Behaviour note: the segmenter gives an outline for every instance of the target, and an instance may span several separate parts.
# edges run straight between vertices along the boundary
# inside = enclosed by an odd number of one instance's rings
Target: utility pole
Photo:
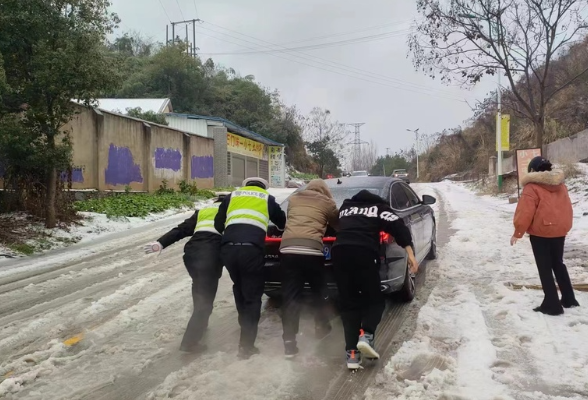
[[[175,44],[179,40],[179,36],[176,36],[176,25],[180,25],[185,24],[185,42],[187,46],[187,53],[192,57],[197,58],[197,52],[198,48],[196,45],[196,23],[202,21],[199,19],[192,19],[183,21],[171,22],[172,33],[172,37],[171,44]],[[169,25],[166,25],[166,46],[170,44],[169,35]],[[189,24],[192,28],[192,39],[190,42],[189,33]]]
[[[367,142],[362,142],[360,135],[360,127],[366,123],[350,123],[346,125],[349,125],[355,127],[354,137],[354,141],[348,144],[354,145],[353,164],[353,168],[355,171],[358,165],[361,156],[361,144],[367,144]]]
[[[415,130],[407,129],[407,131],[415,133],[416,137],[416,162],[417,176],[417,180],[418,180],[420,176],[419,169],[419,153],[420,149],[419,142],[419,128],[418,128]]]

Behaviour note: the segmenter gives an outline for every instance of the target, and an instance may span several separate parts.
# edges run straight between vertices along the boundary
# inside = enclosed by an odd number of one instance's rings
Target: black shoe
[[[555,316],[561,315],[564,314],[563,306],[558,309],[549,309],[542,307],[544,306],[540,306],[535,308],[534,307],[533,311],[538,312],[540,312],[546,315]]]
[[[331,333],[332,329],[331,325],[328,322],[324,324],[320,324],[315,327],[315,335],[316,339],[320,340],[324,338]]]
[[[284,342],[285,352],[285,357],[288,358],[292,358],[298,354],[299,352],[296,341],[286,341]]]
[[[259,349],[253,346],[249,347],[241,347],[240,345],[238,353],[238,358],[245,360],[250,358],[250,357],[254,355],[261,354],[260,353]]]
[[[563,301],[562,299],[561,303],[564,308],[571,308],[578,307],[581,305],[577,302],[578,301],[574,299],[573,301]]]
[[[197,343],[195,344],[189,344],[191,345],[185,344],[181,344],[180,349],[181,352],[190,353],[199,353],[204,352],[207,348],[207,346],[203,344]]]

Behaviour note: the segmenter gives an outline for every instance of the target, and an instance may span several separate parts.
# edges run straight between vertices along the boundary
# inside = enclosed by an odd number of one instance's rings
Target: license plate
[[[331,246],[329,245],[324,245],[323,249],[323,253],[324,255],[326,260],[331,260]]]

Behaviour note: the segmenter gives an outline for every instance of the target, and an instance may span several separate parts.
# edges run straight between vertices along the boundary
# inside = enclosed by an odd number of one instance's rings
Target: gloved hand
[[[159,253],[163,250],[163,246],[158,242],[157,241],[146,245],[144,247],[145,254]]]

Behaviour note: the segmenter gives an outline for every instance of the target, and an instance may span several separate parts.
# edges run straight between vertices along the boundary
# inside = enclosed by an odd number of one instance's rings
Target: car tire
[[[403,286],[399,292],[399,299],[403,302],[411,302],[414,298],[416,294],[416,278],[411,277],[409,270],[408,262],[407,264]]]
[[[434,224],[433,229],[431,244],[431,247],[426,257],[426,260],[433,260],[437,259],[437,246],[436,241],[437,243],[436,235],[437,231],[436,230],[436,224]]]

